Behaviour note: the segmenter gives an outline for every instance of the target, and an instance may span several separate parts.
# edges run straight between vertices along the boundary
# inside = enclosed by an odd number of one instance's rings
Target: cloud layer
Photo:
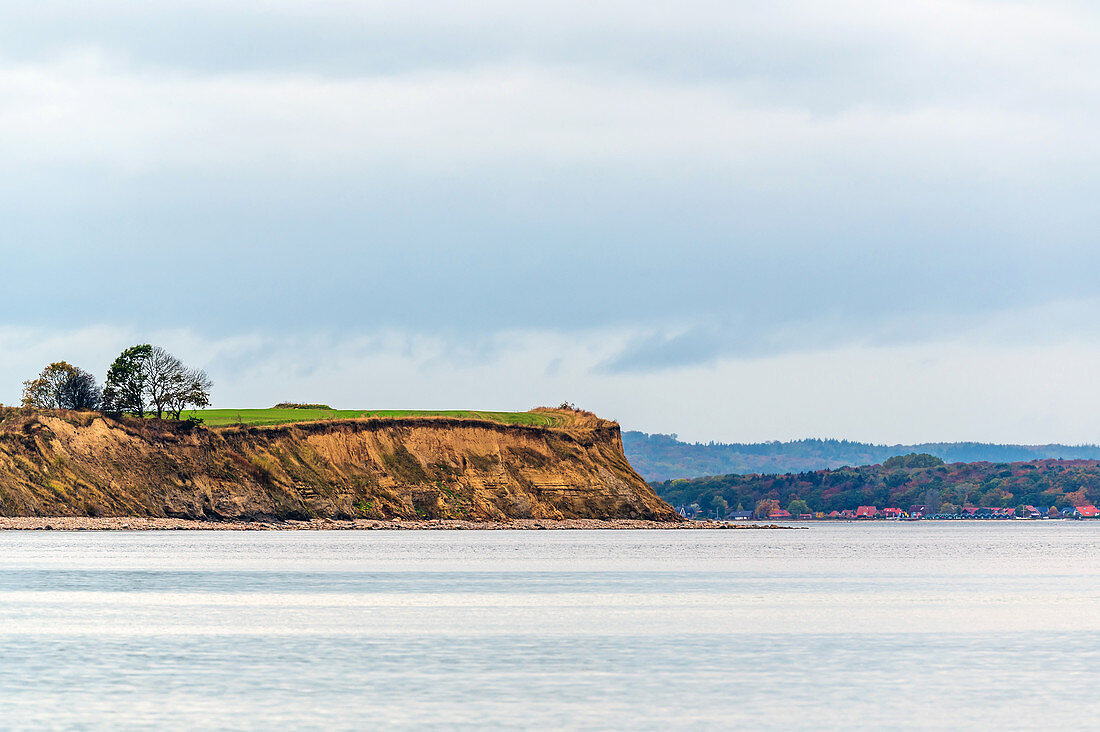
[[[878,1],[743,3],[477,3],[181,0],[154,4],[43,1],[6,6],[0,33],[0,314],[10,378],[45,357],[41,342],[99,361],[95,332],[145,340],[157,333],[189,334],[180,343],[217,367],[230,351],[256,389],[230,386],[226,397],[260,403],[310,373],[351,389],[334,362],[373,370],[394,353],[393,395],[424,394],[423,364],[441,364],[436,383],[450,387],[490,363],[505,363],[528,381],[493,372],[478,400],[520,408],[566,391],[598,402],[629,387],[683,395],[685,379],[722,404],[727,379],[762,378],[756,367],[838,359],[881,364],[931,347],[952,364],[947,343],[1004,359],[1038,338],[1055,352],[1091,359],[1091,309],[1100,268],[1097,222],[1100,12],[1085,2]],[[652,428],[751,438],[708,413],[703,396],[631,410],[625,393],[607,404]],[[728,417],[760,425],[760,436],[855,433],[883,422],[873,409],[852,420],[768,425],[757,412]],[[780,413],[798,414],[815,397],[790,384],[770,395]],[[991,415],[964,436],[981,440],[1006,422]],[[871,392],[866,377],[838,393],[853,404]],[[950,387],[966,377],[927,367]],[[943,432],[962,423],[944,411]],[[16,388],[0,386],[0,400],[13,400]],[[1046,418],[1061,431],[1053,401]]]
[[[257,335],[212,340],[187,331],[137,332],[106,328],[51,333],[0,328],[0,382],[13,386],[51,360],[65,358],[101,374],[122,346],[146,337],[206,367],[215,379],[215,402],[222,407],[264,407],[279,401],[318,401],[349,407],[380,408],[523,409],[570,400],[622,422],[625,428],[679,433],[682,439],[740,441],[829,436],[890,443],[977,439],[1004,442],[1081,442],[1100,431],[1100,413],[1088,406],[1100,401],[1100,387],[1093,376],[1100,367],[1100,348],[1095,337],[1006,339],[974,333],[916,343],[827,345],[751,358],[716,356],[704,364],[610,372],[604,366],[641,334],[621,332],[502,332],[480,342],[389,332],[345,338],[326,336],[271,338]],[[1050,313],[1026,313],[1020,317],[1039,321]]]

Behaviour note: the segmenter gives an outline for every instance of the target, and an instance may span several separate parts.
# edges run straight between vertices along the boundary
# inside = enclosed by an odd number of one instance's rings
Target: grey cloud
[[[1093,71],[1100,62],[1100,11],[1084,3],[891,2],[612,2],[356,3],[319,0],[0,2],[0,326],[62,334],[40,346],[9,336],[9,384],[51,355],[109,359],[118,340],[174,329],[232,343],[203,357],[235,388],[226,397],[263,405],[277,384],[294,380],[322,401],[362,383],[361,363],[384,369],[402,398],[441,399],[478,380],[484,401],[517,407],[577,394],[630,414],[636,378],[697,393],[686,414],[710,403],[718,381],[676,385],[683,368],[702,365],[757,374],[766,357],[791,354],[790,388],[799,388],[806,352],[868,345],[889,365],[889,350],[957,337],[988,345],[994,363],[1003,345],[1096,339],[1094,307],[1073,308],[1096,297],[1100,252],[1096,246],[1100,100]],[[500,373],[512,374],[507,399],[495,387]],[[119,332],[107,349],[99,337],[64,334]],[[951,378],[967,394],[964,363]],[[924,349],[944,358],[951,345]]]
[[[866,105],[919,106],[951,100],[996,99],[1025,110],[1040,98],[1052,104],[1077,106],[1091,83],[1079,70],[1094,67],[1099,59],[1094,40],[1100,20],[1094,9],[1070,3],[966,3],[815,2],[727,3],[699,0],[672,5],[597,1],[568,7],[555,2],[457,4],[453,3],[205,2],[140,3],[94,0],[78,3],[42,0],[34,3],[4,3],[5,22],[0,26],[0,57],[15,62],[42,62],[74,51],[97,49],[138,68],[203,73],[288,73],[346,77],[397,74],[437,69],[462,70],[495,65],[529,65],[710,83],[737,82],[738,92],[758,101],[831,113],[847,107]]]
[[[694,328],[681,333],[669,334],[658,332],[636,339],[630,343],[617,355],[600,365],[597,372],[608,373],[642,373],[696,365],[709,362],[723,355],[737,352],[738,334],[732,331],[724,331],[711,328]]]
[[[1087,67],[1096,14],[1035,3],[995,14],[982,4],[950,4],[982,27],[937,29],[929,18],[861,18],[857,4],[837,4],[830,18],[807,2],[775,6],[693,2],[666,19],[655,4],[601,5],[566,16],[552,3],[494,8],[459,19],[451,9],[419,16],[396,5],[279,2],[257,15],[258,4],[51,2],[13,4],[0,36],[0,79],[42,95],[47,126],[59,110],[76,119],[70,126],[21,129],[27,140],[0,146],[0,308],[8,322],[70,328],[107,322],[137,329],[191,327],[216,336],[243,332],[352,334],[384,329],[447,335],[484,344],[506,329],[644,329],[673,324],[608,363],[613,371],[705,362],[724,354],[776,352],[817,336],[803,326],[826,316],[835,339],[915,339],[911,322],[1030,306],[1094,293],[1100,258],[1094,245],[1097,149],[1090,111],[1100,108],[1088,77],[1017,72],[1034,61],[1041,69]],[[52,58],[91,47],[106,58],[54,69]],[[385,87],[333,85],[331,77],[372,77],[398,71]],[[80,97],[84,74],[112,100]],[[58,78],[77,90],[72,97],[49,97]],[[45,81],[18,79],[43,58]],[[20,94],[0,95],[18,122]],[[1064,42],[1065,54],[1047,59],[1044,49]],[[936,59],[917,41],[936,38]],[[1061,17],[1084,19],[1071,29],[1054,22]],[[489,91],[472,102],[456,90]],[[1016,46],[994,43],[1007,37],[1034,41]],[[385,116],[405,102],[408,116]],[[424,69],[446,70],[424,82]]]
[[[978,348],[1056,348],[1068,343],[1092,344],[1100,334],[1100,300],[1093,298],[1053,300],[1046,305],[965,310],[927,309],[905,312],[883,310],[844,314],[803,314],[802,318],[728,321],[705,321],[686,327],[665,326],[644,331],[627,340],[619,350],[593,367],[593,373],[603,375],[638,375],[676,372],[685,368],[713,365],[723,360],[746,362],[802,353],[826,353],[858,348],[871,349],[908,348],[946,342],[962,342]]]
[[[880,341],[873,315],[844,320],[833,320],[810,316],[794,321],[785,321],[768,318],[719,322],[707,321],[685,328],[663,327],[641,334],[628,341],[620,351],[598,365],[594,372],[607,375],[670,372],[685,368],[709,365],[723,359],[752,360],[788,353],[831,349],[859,344],[875,344]],[[911,332],[905,342],[927,339],[933,334],[926,332]]]
[[[0,249],[6,280],[0,295],[0,309],[23,322],[67,326],[114,322],[141,327],[196,327],[211,333],[309,331],[328,328],[346,332],[390,328],[484,336],[505,328],[586,328],[655,322],[709,322],[726,316],[757,324],[738,340],[768,345],[768,333],[827,311],[857,334],[869,312],[886,319],[924,312],[974,312],[1091,294],[1100,265],[1100,254],[1075,246],[1073,238],[1084,233],[1085,216],[1065,242],[1033,248],[1026,228],[1000,241],[1000,219],[969,213],[957,230],[944,232],[940,223],[909,220],[906,232],[890,232],[876,220],[830,220],[809,208],[779,220],[766,206],[731,206],[725,211],[685,200],[684,182],[636,184],[608,172],[581,182],[568,175],[550,184],[528,182],[517,176],[485,176],[470,187],[394,177],[383,186],[353,181],[304,193],[297,206],[218,209],[202,193],[170,185],[121,191],[96,212],[4,216],[12,245]],[[703,199],[721,184],[734,199],[738,189],[704,178],[690,186]],[[38,296],[47,272],[52,296],[38,307],[24,307]],[[674,344],[695,353],[705,350],[701,342],[687,338]],[[355,203],[336,207],[324,198],[350,194]],[[534,203],[510,210],[508,193]],[[256,180],[253,194],[263,200],[265,183]],[[779,193],[769,205],[782,208],[787,197]],[[577,189],[565,197],[558,189],[575,184]]]

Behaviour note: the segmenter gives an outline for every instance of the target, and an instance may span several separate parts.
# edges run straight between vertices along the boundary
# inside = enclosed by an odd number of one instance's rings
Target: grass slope
[[[214,427],[241,424],[251,426],[273,425],[297,422],[337,419],[422,417],[431,416],[477,419],[508,424],[554,427],[566,425],[566,417],[561,414],[538,412],[501,412],[458,410],[400,410],[280,409],[207,409],[185,413],[185,416],[194,416],[203,420],[206,425]]]

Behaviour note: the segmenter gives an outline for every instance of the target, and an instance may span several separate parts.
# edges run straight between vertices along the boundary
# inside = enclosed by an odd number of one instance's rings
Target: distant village
[[[909,520],[1036,520],[1059,519],[1100,519],[1100,509],[1090,504],[1064,508],[1024,506],[1016,508],[1002,507],[961,507],[957,513],[936,513],[925,505],[913,505],[907,510],[891,507],[860,506],[854,510],[794,514],[781,508],[773,508],[763,515],[753,511],[732,510],[720,518],[714,510],[706,511],[696,504],[678,506],[676,510],[684,518],[695,520],[722,520],[733,521],[758,519],[806,521],[813,520]]]

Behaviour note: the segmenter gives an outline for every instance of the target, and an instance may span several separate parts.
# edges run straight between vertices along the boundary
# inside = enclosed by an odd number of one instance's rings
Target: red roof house
[[[774,509],[768,514],[768,518],[774,519],[785,518],[791,518],[791,514],[787,511],[781,508],[779,509]]]
[[[877,509],[873,506],[859,506],[855,513],[854,517],[858,519],[873,519],[877,514]]]
[[[1076,515],[1081,518],[1100,518],[1100,509],[1093,505],[1089,504],[1088,505],[1076,506],[1075,509]]]

